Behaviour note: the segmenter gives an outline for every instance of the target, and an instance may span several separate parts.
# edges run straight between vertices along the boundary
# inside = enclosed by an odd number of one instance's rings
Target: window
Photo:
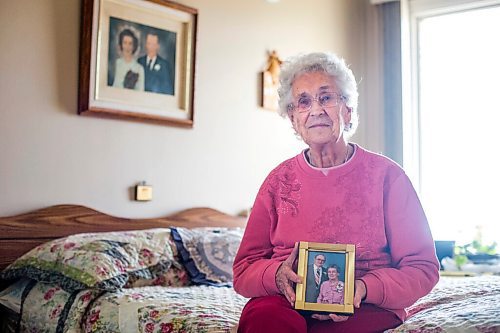
[[[436,6],[450,1],[433,1],[434,8],[426,8],[423,1],[410,1],[412,68],[412,101],[404,112],[404,165],[410,164],[411,176],[419,191],[435,240],[455,240],[458,244],[470,243],[480,232],[484,243],[500,242],[500,164],[498,156],[500,140],[500,45],[498,38],[500,27],[500,1],[479,1],[454,7]]]

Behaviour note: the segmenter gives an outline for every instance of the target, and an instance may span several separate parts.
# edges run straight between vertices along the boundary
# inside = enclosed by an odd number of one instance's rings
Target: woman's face
[[[133,43],[133,38],[130,36],[124,36],[122,40],[122,51],[124,55],[132,55],[134,46]]]
[[[338,105],[334,107],[321,107],[316,99],[312,104],[310,111],[300,113],[298,110],[290,111],[289,115],[295,130],[309,146],[314,145],[319,145],[338,142],[342,137],[345,125],[350,122],[350,111],[342,100],[339,100]],[[294,106],[301,96],[310,96],[315,99],[322,93],[336,93],[341,96],[341,93],[332,77],[326,73],[322,72],[311,72],[302,74],[295,79],[292,85],[292,95]]]
[[[327,272],[328,276],[329,279],[332,280],[336,280],[338,277],[338,273],[336,269],[334,268],[329,268]]]

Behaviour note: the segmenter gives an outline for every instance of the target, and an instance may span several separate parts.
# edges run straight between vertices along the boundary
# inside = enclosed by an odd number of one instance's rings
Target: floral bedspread
[[[124,333],[146,332],[144,333],[191,332],[203,333],[208,332],[236,332],[240,314],[247,301],[248,300],[236,294],[232,288],[205,286],[192,286],[188,287],[149,287],[126,289],[116,292],[104,294],[95,301],[88,310],[83,320],[83,332],[88,333],[104,332],[108,333],[119,332]]]
[[[441,277],[439,282],[430,294],[422,298],[407,310],[409,315],[407,321],[396,329],[386,331],[386,333],[436,333],[440,332],[459,333],[500,333],[500,276],[491,276],[463,277]]]
[[[247,300],[236,294],[232,288],[208,286],[195,286],[169,287],[155,286],[127,288],[112,292],[105,292],[93,289],[70,292],[52,284],[31,281],[23,289],[24,300],[21,313],[20,331],[42,333],[60,332],[64,333],[133,332],[161,333],[170,332],[198,333],[213,332],[236,332],[240,314]],[[385,333],[435,333],[439,332],[456,333],[500,333],[500,276],[459,277],[443,277],[430,294],[422,298],[408,309],[409,316],[404,324]]]

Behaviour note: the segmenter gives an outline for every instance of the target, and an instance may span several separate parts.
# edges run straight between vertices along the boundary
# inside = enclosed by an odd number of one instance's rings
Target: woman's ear
[[[290,119],[292,126],[296,135],[300,138],[302,136],[300,136],[298,131],[298,127],[296,123],[297,118],[296,118],[292,112],[289,112],[288,114],[288,118]]]
[[[351,122],[352,108],[351,108],[347,106],[345,107],[345,111],[343,115],[345,125],[346,124],[350,124]]]
[[[297,120],[293,111],[288,111],[288,117],[291,122],[294,129],[297,130],[296,125],[296,120]]]

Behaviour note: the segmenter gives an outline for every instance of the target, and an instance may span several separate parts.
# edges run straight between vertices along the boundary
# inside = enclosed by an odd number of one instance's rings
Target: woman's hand
[[[366,297],[366,286],[363,281],[359,280],[355,280],[355,296],[354,294],[353,304],[355,308],[360,308],[362,300]],[[326,314],[312,314],[312,318],[319,320],[332,320],[335,322],[339,322],[347,320],[350,316],[345,316],[334,314],[324,315]]]
[[[365,283],[361,280],[355,280],[355,284],[354,289],[355,287],[355,293],[353,301],[353,304],[355,308],[359,308],[361,304],[361,302],[365,299],[367,292]]]
[[[327,314],[313,314],[311,317],[315,319],[323,321],[326,320],[332,320],[335,322],[339,322],[346,321],[349,317],[350,316],[346,316],[334,314],[325,315]]]
[[[290,303],[293,308],[295,299],[295,293],[293,287],[293,283],[302,283],[302,279],[293,271],[293,264],[297,257],[298,253],[299,243],[296,243],[293,250],[288,258],[281,264],[276,273],[275,279],[277,287],[280,291],[287,299]]]

